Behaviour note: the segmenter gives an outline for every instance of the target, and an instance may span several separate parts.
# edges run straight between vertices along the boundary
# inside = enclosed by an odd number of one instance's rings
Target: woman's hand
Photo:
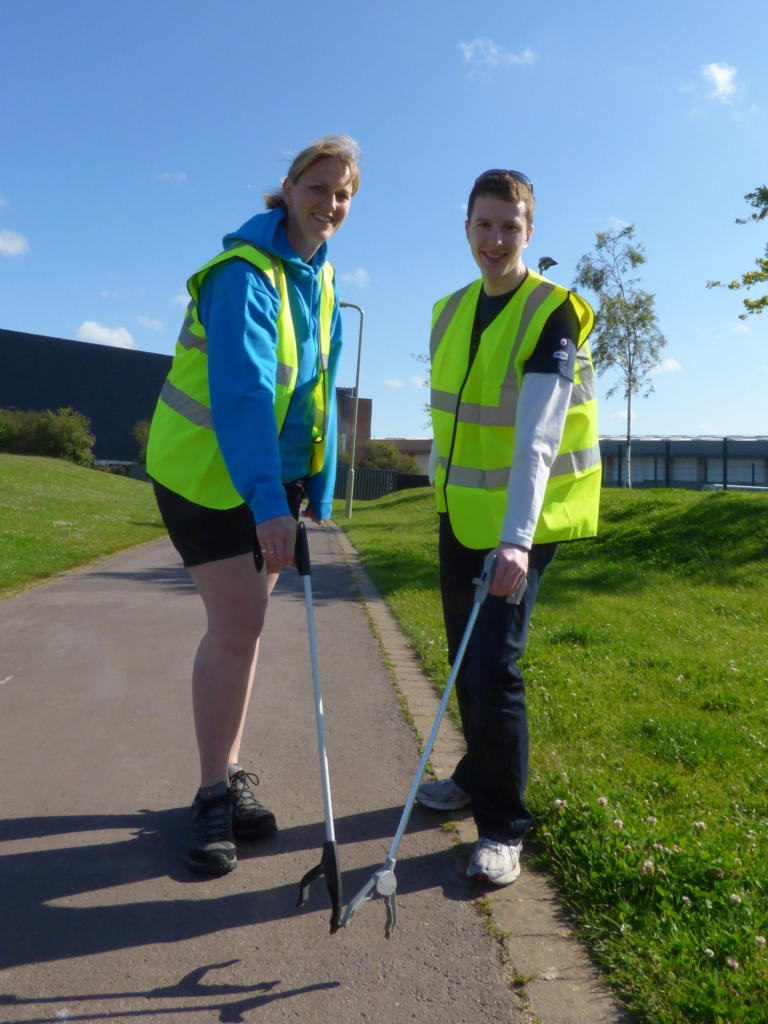
[[[325,521],[317,518],[315,513],[311,504],[308,504],[305,509],[301,513],[302,518],[309,518],[313,522],[321,526]]]
[[[256,526],[256,530],[261,552],[267,562],[271,571],[283,566],[295,566],[294,554],[295,548],[297,524],[292,516],[278,516],[264,521]]]
[[[501,542],[495,551],[497,558],[492,584],[489,590],[490,594],[496,596],[507,596],[517,589],[527,575],[529,552],[525,549],[518,546]]]

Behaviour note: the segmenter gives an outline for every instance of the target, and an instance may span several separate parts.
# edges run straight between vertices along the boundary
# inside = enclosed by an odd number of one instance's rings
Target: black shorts
[[[187,568],[252,552],[258,573],[265,562],[257,539],[253,513],[246,503],[227,510],[213,509],[197,504],[170,490],[156,481],[152,481],[160,514],[173,544]],[[299,510],[306,490],[306,477],[284,485],[289,509],[294,518],[298,520]]]

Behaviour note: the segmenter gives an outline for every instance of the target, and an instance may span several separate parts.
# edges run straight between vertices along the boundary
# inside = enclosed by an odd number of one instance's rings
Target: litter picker
[[[296,568],[303,579],[309,640],[319,752],[326,834],[320,863],[305,874],[301,881],[297,907],[302,908],[308,898],[310,883],[324,875],[332,906],[332,913],[330,921],[330,934],[334,934],[340,926],[342,899],[342,883],[334,827],[328,764],[325,739],[324,720],[311,585],[311,568],[306,528],[304,523],[298,523],[295,553]]]
[[[390,851],[382,867],[375,872],[366,884],[347,906],[341,926],[346,927],[361,906],[372,899],[375,893],[383,896],[387,914],[385,934],[389,939],[397,926],[397,918],[395,866],[399,845],[406,830],[418,790],[431,753],[440,724],[453,688],[481,606],[487,595],[493,578],[496,559],[496,553],[492,552],[486,557],[480,577],[472,580],[476,587],[473,606],[454,664],[447,683],[412,786]],[[517,590],[508,596],[507,603],[519,605],[526,588],[528,580],[524,578]]]

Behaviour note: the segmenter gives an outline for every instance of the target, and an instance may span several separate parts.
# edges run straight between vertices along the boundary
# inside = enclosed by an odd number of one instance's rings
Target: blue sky
[[[704,289],[707,278],[730,279],[748,268],[765,247],[766,225],[734,225],[748,211],[742,195],[768,180],[768,86],[764,0],[737,2],[515,2],[408,1],[267,4],[256,0],[24,0],[0,0],[0,327],[171,353],[184,309],[178,297],[189,274],[218,251],[221,237],[261,209],[261,189],[276,185],[296,152],[320,133],[350,133],[364,150],[363,183],[347,222],[329,248],[344,298],[366,308],[362,393],[374,399],[373,429],[377,436],[424,436],[422,368],[409,354],[426,351],[431,305],[476,275],[463,232],[464,205],[474,177],[489,166],[520,168],[536,183],[537,213],[529,263],[549,254],[560,264],[549,275],[568,286],[578,257],[591,248],[596,230],[633,221],[648,256],[643,285],[656,294],[668,368],[655,375],[656,393],[638,404],[635,433],[767,433],[768,314],[741,322],[739,294]],[[353,384],[357,323],[350,313],[339,384]],[[601,432],[620,433],[622,402],[618,397],[601,405]]]

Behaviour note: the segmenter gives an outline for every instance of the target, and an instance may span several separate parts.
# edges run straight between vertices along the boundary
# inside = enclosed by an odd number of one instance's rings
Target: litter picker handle
[[[307,576],[311,575],[311,567],[309,550],[306,527],[303,522],[298,522],[295,547],[295,561],[297,570],[301,576]]]

